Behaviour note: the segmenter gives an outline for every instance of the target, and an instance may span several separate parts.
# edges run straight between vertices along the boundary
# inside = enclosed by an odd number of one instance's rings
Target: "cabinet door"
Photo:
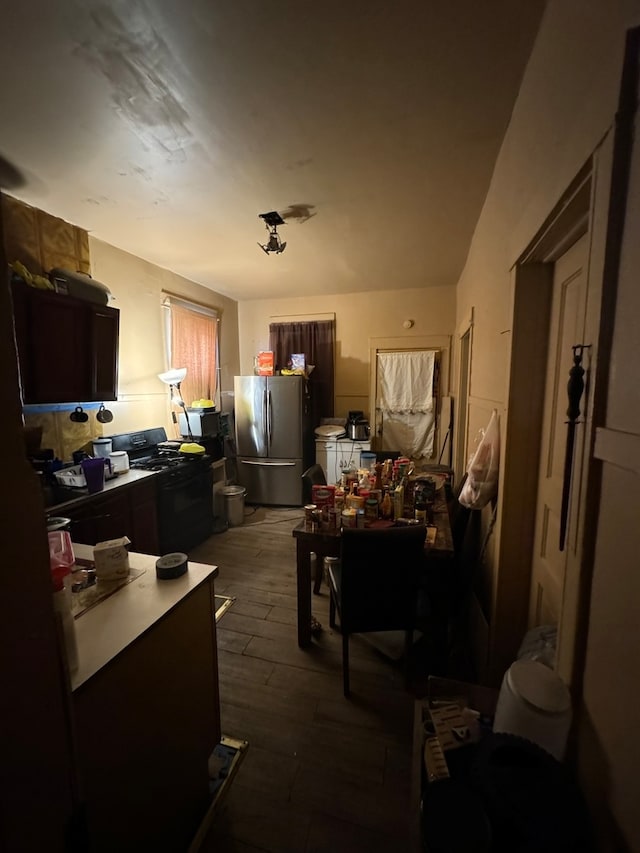
[[[156,502],[156,485],[154,481],[138,483],[130,492],[131,498],[131,532],[128,534],[132,542],[132,550],[140,553],[153,554],[159,554],[158,532]]]
[[[20,369],[25,403],[73,402],[85,399],[81,396],[89,384],[90,366],[88,355],[90,331],[80,306],[54,293],[39,291],[26,288],[18,298],[24,300],[25,309],[20,334],[25,336],[19,343]]]
[[[84,504],[68,511],[68,516],[71,520],[71,536],[73,541],[83,544],[94,545],[99,542],[124,536],[130,536],[130,512],[128,496],[126,490],[118,493],[114,491],[107,495],[87,500]]]
[[[90,305],[91,329],[91,401],[117,400],[117,376],[118,354],[119,324],[119,313],[117,309],[102,306]]]
[[[130,535],[130,513],[128,497],[126,491],[121,493],[115,492],[94,504],[94,511],[95,533],[98,542]]]
[[[38,290],[18,281],[12,284],[14,325],[19,361],[23,400],[24,404],[84,402],[116,399],[119,319],[119,310],[48,291]]]

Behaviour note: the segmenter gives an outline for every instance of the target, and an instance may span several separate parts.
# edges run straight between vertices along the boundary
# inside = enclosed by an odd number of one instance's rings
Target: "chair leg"
[[[343,631],[342,638],[343,664],[343,690],[345,698],[350,698],[349,667],[349,634]]]
[[[336,608],[334,597],[332,591],[330,591],[329,623],[331,628],[336,629],[336,622],[335,618]]]

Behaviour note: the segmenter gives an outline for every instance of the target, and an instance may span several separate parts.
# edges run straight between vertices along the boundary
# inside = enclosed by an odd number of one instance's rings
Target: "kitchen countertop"
[[[99,498],[115,489],[132,485],[144,479],[155,476],[158,472],[135,469],[122,473],[111,479],[106,480],[102,491],[90,494],[86,488],[74,488],[63,486],[55,486],[45,490],[45,508],[48,515],[58,515],[63,514],[64,509],[76,506],[81,503],[85,503],[93,499]]]
[[[173,580],[157,580],[155,566],[158,557],[130,552],[129,559],[131,569],[144,570],[142,574],[79,616],[74,620],[78,647],[79,665],[78,671],[71,675],[71,688],[75,691],[180,603],[191,592],[209,579],[217,577],[218,567],[189,561],[187,573]],[[73,543],[75,557],[92,560],[94,547]]]

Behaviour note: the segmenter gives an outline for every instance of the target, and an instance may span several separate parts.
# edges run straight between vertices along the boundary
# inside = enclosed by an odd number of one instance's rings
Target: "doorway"
[[[567,406],[567,380],[573,363],[572,346],[584,343],[587,282],[588,243],[586,234],[556,261],[554,267],[549,340],[547,348],[547,360],[537,492],[536,516],[531,569],[531,585],[529,607],[529,627],[544,624],[555,624],[567,642],[571,642],[576,627],[563,618],[563,604],[566,584],[571,582],[566,573],[570,543],[560,551],[561,505],[565,476],[565,452],[567,440],[566,410]],[[580,485],[579,466],[571,481],[571,497],[574,502],[578,497]],[[573,460],[580,460],[584,430],[576,429],[578,446],[574,447]],[[575,538],[575,526],[569,531]],[[583,397],[581,408],[587,403]],[[585,361],[589,358],[586,350]]]
[[[561,676],[571,685],[581,588],[586,496],[584,475],[592,429],[590,413],[594,387],[590,388],[576,434],[566,556],[558,570],[544,573],[540,563],[540,552],[549,556],[552,545],[559,552],[559,530],[541,485],[540,525],[536,525],[539,477],[543,471],[547,480],[557,479],[558,459],[563,470],[566,441],[567,387],[573,344],[593,344],[597,339],[605,239],[602,217],[592,215],[597,200],[608,198],[611,149],[607,142],[586,164],[513,269],[511,349],[503,449],[499,499],[501,506],[496,534],[500,565],[493,582],[488,655],[488,678],[498,680],[516,656],[526,631],[533,623],[555,622],[564,627],[558,636],[557,667]],[[563,331],[559,333],[558,316],[582,315],[582,327],[563,319]],[[557,436],[550,438],[551,411]],[[545,403],[555,386],[555,403]],[[549,350],[564,350],[558,360]],[[586,291],[578,296],[583,275]],[[596,356],[592,346],[588,358]],[[586,356],[583,367],[590,367]]]
[[[448,434],[451,414],[450,410],[449,381],[451,337],[442,335],[426,335],[411,337],[377,337],[369,339],[370,390],[369,399],[372,446],[372,450],[384,450],[382,439],[384,428],[384,420],[378,404],[379,397],[378,354],[385,352],[405,352],[432,351],[437,353],[437,392],[434,396],[435,429],[433,450],[431,461],[437,462],[446,448],[445,444]]]

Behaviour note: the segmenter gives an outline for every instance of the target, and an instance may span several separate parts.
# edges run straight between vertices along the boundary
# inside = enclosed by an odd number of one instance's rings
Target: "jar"
[[[344,507],[345,503],[345,493],[343,488],[337,488],[334,493],[334,505],[340,513]]]
[[[304,506],[304,522],[305,530],[310,531],[312,530],[314,517],[314,513],[317,508],[315,504],[308,504]]]
[[[345,502],[347,508],[360,509],[364,509],[364,498],[359,495],[353,495],[351,494],[346,496],[346,500]]]
[[[342,512],[341,517],[342,527],[349,528],[356,527],[356,510],[353,508],[345,508]]]
[[[369,524],[378,520],[378,500],[374,497],[366,500],[365,505],[365,521]]]

